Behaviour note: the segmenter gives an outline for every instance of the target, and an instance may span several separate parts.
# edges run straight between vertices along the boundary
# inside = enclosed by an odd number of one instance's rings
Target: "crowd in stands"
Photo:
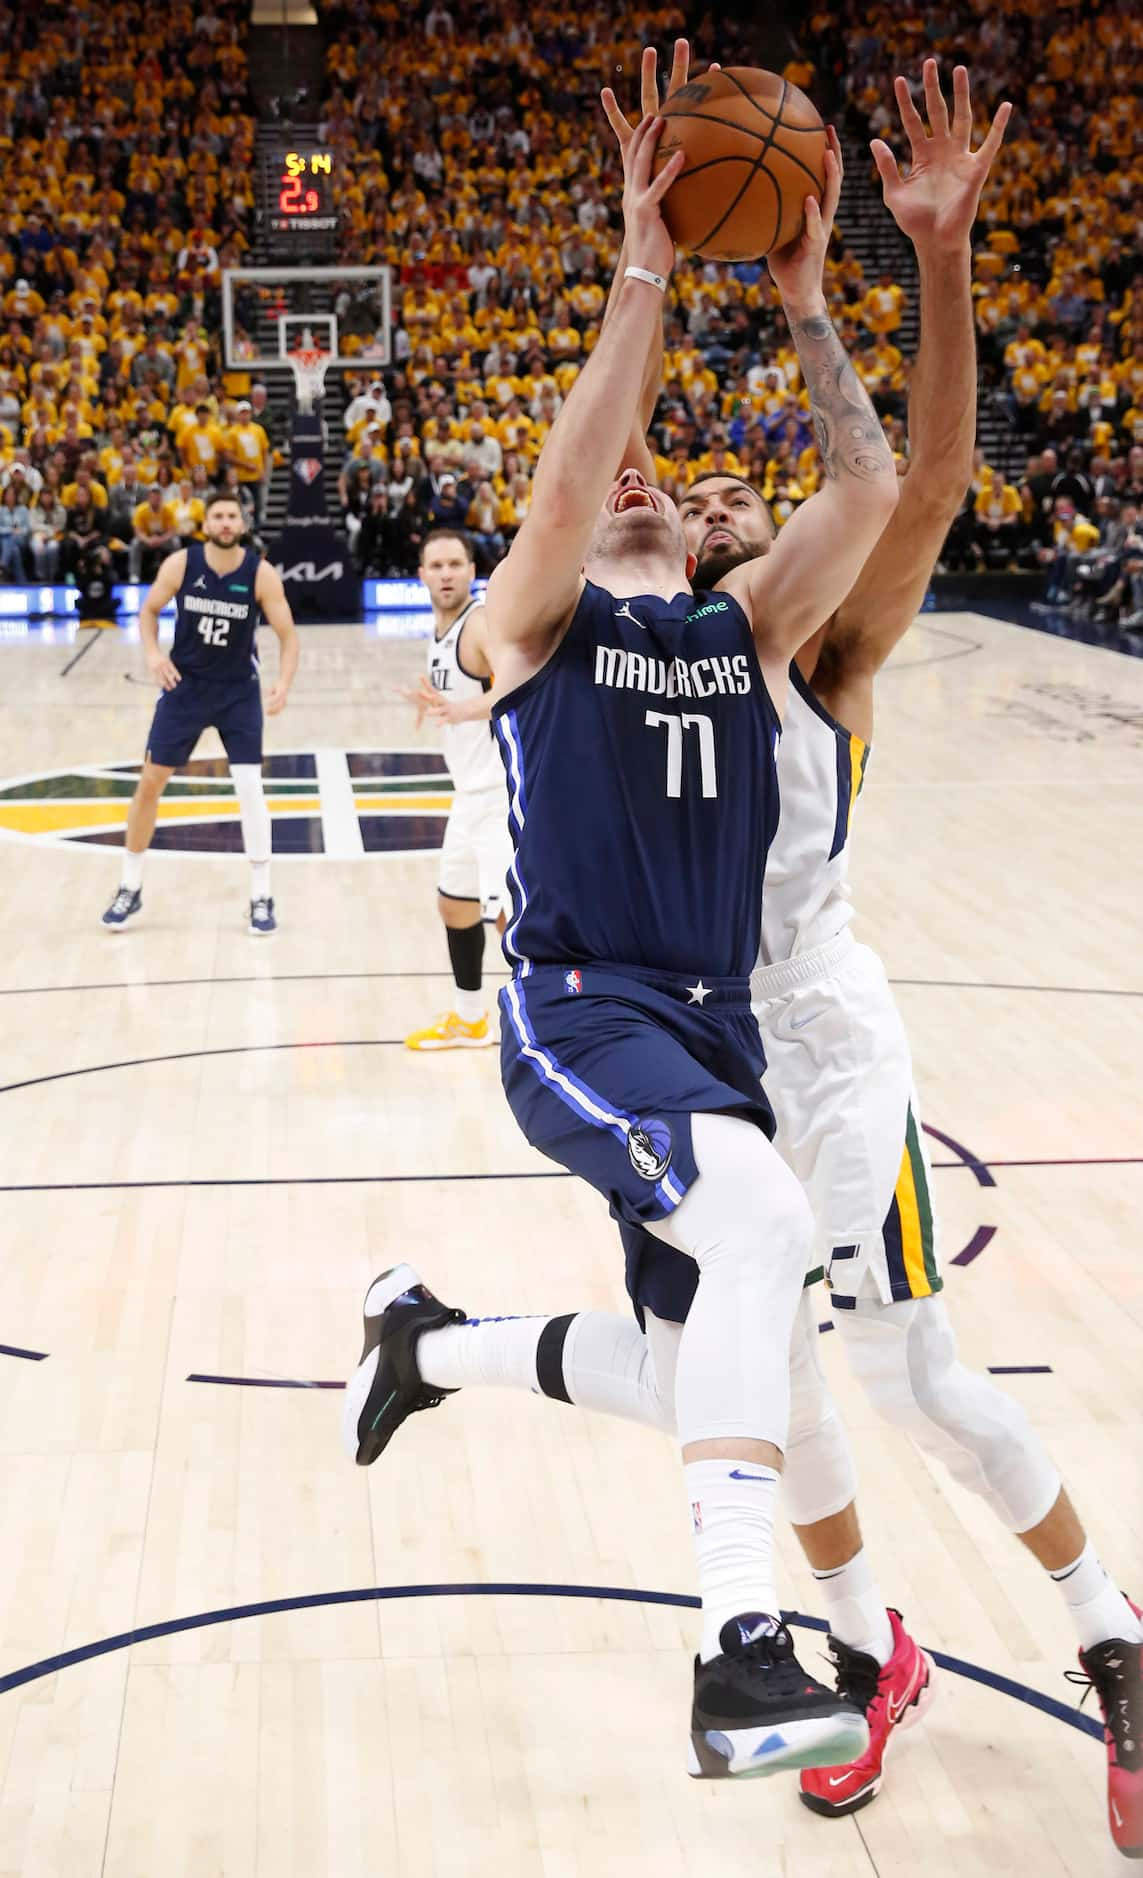
[[[634,97],[642,42],[666,48],[687,22],[675,6],[627,16],[597,1],[522,10],[511,0],[425,0],[415,25],[391,0],[324,0],[327,82],[320,123],[340,175],[341,261],[395,268],[393,365],[352,380],[339,487],[346,525],[364,571],[411,573],[429,527],[465,526],[487,571],[527,514],[532,474],[542,443],[596,340],[619,239],[620,164],[597,101],[605,81]],[[202,487],[226,477],[259,514],[274,453],[264,385],[222,374],[217,347],[219,270],[240,263],[251,242],[253,125],[247,88],[244,0],[202,0],[151,12],[138,0],[25,8],[0,0],[0,151],[10,183],[6,240],[0,248],[0,577],[69,575],[93,543],[138,578],[199,527]],[[1121,620],[1140,613],[1137,504],[1143,456],[1143,153],[1136,74],[1143,30],[1131,0],[1049,6],[1047,0],[941,0],[924,8],[825,0],[785,68],[841,125],[857,180],[869,134],[896,135],[893,71],[915,74],[929,52],[968,63],[982,126],[1005,94],[1018,106],[975,229],[973,273],[985,400],[1003,424],[992,462],[983,456],[945,551],[950,568],[1043,568],[1053,602],[1100,607]],[[799,366],[764,264],[731,267],[687,261],[676,270],[667,314],[664,387],[651,431],[661,482],[676,493],[700,470],[725,468],[757,481],[781,526],[821,476]],[[898,454],[904,454],[912,290],[907,243],[854,244],[843,206],[827,280],[834,313]],[[694,36],[694,64],[757,62],[743,29],[707,18]]]
[[[1143,260],[1143,147],[1139,79],[1143,19],[1132,0],[1050,6],[1043,0],[944,5],[903,20],[899,8],[848,4],[819,16],[831,76],[865,133],[883,134],[891,119],[883,84],[886,50],[908,71],[933,50],[965,60],[973,75],[974,93],[989,112],[1007,94],[1018,108],[985,192],[974,237],[973,282],[979,350],[987,396],[1010,437],[1009,464],[991,463],[978,451],[972,484],[944,552],[949,568],[1043,570],[1048,578],[1044,603],[1136,628],[1143,622]]]
[[[9,581],[72,579],[96,563],[135,579],[149,579],[163,555],[201,532],[204,491],[229,481],[257,519],[272,455],[263,416],[266,392],[219,376],[220,273],[248,251],[253,211],[252,159],[254,128],[247,89],[245,0],[203,0],[197,11],[183,0],[154,10],[138,0],[79,0],[30,8],[0,0],[0,159],[5,177],[6,213],[0,257],[0,574]]]

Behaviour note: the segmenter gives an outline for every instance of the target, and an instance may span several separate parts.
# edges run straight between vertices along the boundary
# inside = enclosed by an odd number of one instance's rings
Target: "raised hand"
[[[644,117],[623,149],[624,176],[623,209],[625,232],[625,249],[629,265],[641,268],[665,278],[669,277],[675,263],[675,246],[662,217],[661,207],[664,197],[684,167],[685,152],[676,150],[655,176],[653,172],[654,155],[666,121],[660,117]]]
[[[969,238],[983,186],[1002,141],[1013,105],[1003,101],[978,152],[971,149],[973,124],[968,71],[962,64],[954,68],[952,122],[939,83],[937,60],[925,60],[922,79],[930,134],[913,103],[906,78],[898,75],[893,84],[903,127],[910,146],[910,172],[902,178],[894,155],[884,140],[876,139],[869,145],[883,185],[885,203],[901,229],[918,248],[960,248]]]
[[[640,99],[642,120],[657,115],[660,105],[657,71],[657,54],[654,47],[646,47],[642,54],[640,75],[641,83]],[[620,107],[613,90],[609,87],[603,90],[601,97],[605,114],[622,150],[626,148],[636,128]],[[668,100],[688,82],[690,49],[687,38],[677,38],[674,44],[672,64],[667,91]],[[710,70],[721,69],[717,64],[711,64]]]
[[[825,156],[825,187],[821,205],[813,194],[806,197],[802,233],[793,241],[769,254],[766,266],[787,310],[802,308],[823,294],[824,267],[834,220],[840,197],[843,169],[842,151],[836,131],[831,125],[827,132],[827,148]]]

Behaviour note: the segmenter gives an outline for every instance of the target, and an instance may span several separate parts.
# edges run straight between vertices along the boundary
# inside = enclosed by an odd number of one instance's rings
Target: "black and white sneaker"
[[[272,897],[261,897],[251,900],[248,932],[253,936],[272,934],[278,929],[274,911],[274,901]]]
[[[447,1307],[424,1286],[412,1267],[402,1264],[381,1274],[368,1289],[364,1306],[364,1344],[359,1366],[347,1384],[342,1421],[343,1442],[347,1455],[362,1467],[374,1462],[411,1413],[437,1406],[445,1395],[456,1392],[425,1385],[418,1372],[415,1355],[416,1343],[424,1332],[467,1321],[465,1312]]]
[[[748,1614],[729,1620],[720,1633],[721,1654],[705,1664],[696,1659],[689,1771],[696,1779],[767,1775],[783,1770],[847,1764],[859,1759],[870,1743],[866,1717],[855,1704],[815,1680],[798,1664],[788,1629],[767,1616]]]
[[[141,890],[133,890],[121,885],[110,904],[102,916],[102,925],[109,930],[122,930],[129,918],[140,911],[142,907]]]

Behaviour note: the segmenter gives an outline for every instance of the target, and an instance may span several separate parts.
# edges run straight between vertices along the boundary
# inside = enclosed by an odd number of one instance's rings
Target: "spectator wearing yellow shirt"
[[[868,289],[858,309],[859,317],[869,331],[878,335],[888,335],[898,330],[901,324],[903,307],[907,297],[904,289],[892,280],[891,274],[883,273],[876,284]]]
[[[243,398],[235,406],[235,421],[225,434],[225,448],[227,456],[234,463],[239,484],[249,488],[254,499],[256,519],[260,526],[263,519],[271,465],[271,448],[269,438],[263,426],[255,421],[251,403]]]
[[[83,456],[79,461],[72,481],[61,488],[60,499],[64,507],[71,512],[82,499],[89,497],[94,507],[102,511],[108,507],[108,491],[96,474],[97,463],[93,453]]]
[[[180,546],[174,504],[166,499],[167,492],[155,482],[148,490],[146,498],[136,509],[132,518],[134,535],[129,551],[129,576],[132,582],[150,582],[162,560]]]
[[[981,557],[990,567],[1000,568],[1012,561],[1018,548],[1023,518],[1023,505],[1018,489],[994,476],[990,484],[981,488],[974,502],[973,540]]]
[[[188,471],[200,465],[206,469],[208,476],[216,477],[226,446],[226,434],[211,414],[209,406],[201,402],[196,408],[194,422],[182,428],[177,439],[176,448],[181,461]]]
[[[171,510],[174,529],[182,546],[188,546],[194,541],[203,539],[203,527],[205,515],[205,502],[195,491],[195,486],[190,477],[184,477],[177,487],[177,492],[173,494],[168,489],[166,506]]]

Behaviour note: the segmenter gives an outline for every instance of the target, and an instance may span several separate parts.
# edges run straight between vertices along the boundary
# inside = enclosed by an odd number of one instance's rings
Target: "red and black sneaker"
[[[1096,1690],[1104,1722],[1108,1764],[1108,1818],[1113,1843],[1126,1858],[1143,1859],[1143,1645],[1136,1640],[1110,1639],[1078,1654],[1084,1677],[1069,1671],[1069,1680],[1085,1681]],[[1143,1613],[1128,1599],[1136,1616],[1143,1619]]]
[[[870,1655],[852,1649],[831,1635],[828,1644],[837,1672],[837,1690],[865,1713],[871,1735],[867,1751],[857,1760],[845,1766],[812,1769],[801,1774],[800,1798],[807,1807],[823,1816],[838,1817],[858,1811],[874,1800],[880,1788],[885,1758],[893,1735],[919,1721],[935,1695],[935,1664],[905,1630],[898,1612],[888,1611],[894,1639],[894,1652],[883,1667]]]

